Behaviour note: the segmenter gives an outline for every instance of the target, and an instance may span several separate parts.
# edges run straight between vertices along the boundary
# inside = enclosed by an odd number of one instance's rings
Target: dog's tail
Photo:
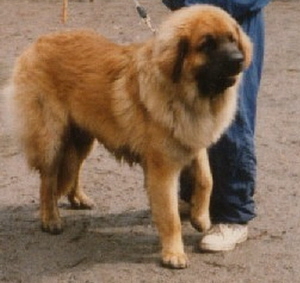
[[[3,94],[5,108],[3,118],[9,133],[9,138],[12,142],[15,151],[24,153],[30,168],[40,171],[51,163],[56,155],[60,144],[61,135],[63,127],[51,107],[51,102],[49,106],[45,106],[46,102],[41,101],[41,97],[43,98],[42,91],[35,83],[35,79],[29,80],[25,75],[21,76],[18,72],[18,81],[15,80],[16,74],[13,75],[11,80],[4,89]]]
[[[20,152],[20,149],[18,145],[16,137],[18,132],[17,129],[16,116],[14,113],[13,97],[14,91],[14,87],[12,83],[8,83],[1,91],[0,101],[1,109],[1,114],[0,119],[1,121],[0,126],[0,130],[3,143],[3,146],[5,142],[5,150],[4,155],[14,155]]]

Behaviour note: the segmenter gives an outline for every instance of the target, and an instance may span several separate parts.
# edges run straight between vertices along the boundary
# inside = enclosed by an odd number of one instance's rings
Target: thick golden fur
[[[153,217],[159,231],[162,247],[162,260],[164,264],[176,268],[186,267],[187,261],[181,237],[181,226],[178,212],[177,185],[179,173],[186,166],[192,164],[196,180],[192,202],[191,219],[196,228],[204,230],[210,228],[209,204],[212,182],[206,151],[207,147],[217,140],[233,118],[236,106],[236,91],[238,78],[242,69],[249,65],[251,58],[251,45],[249,40],[236,23],[228,14],[217,8],[203,5],[183,9],[170,15],[156,35],[145,43],[124,46],[116,44],[93,32],[87,31],[74,31],[47,35],[40,38],[21,55],[16,64],[10,87],[17,119],[19,137],[30,167],[38,170],[41,180],[40,192],[42,229],[51,233],[61,233],[62,226],[57,205],[58,198],[66,194],[73,206],[88,208],[92,206],[92,202],[80,188],[78,177],[81,164],[89,152],[95,138],[119,158],[123,158],[130,163],[137,162],[143,167],[145,175],[145,184],[149,197]],[[243,67],[234,77],[234,83],[218,93],[202,94],[201,89],[206,87],[206,82],[196,83],[196,72],[210,60],[203,50],[210,49],[209,44],[202,43],[209,37],[229,38],[243,56]]]

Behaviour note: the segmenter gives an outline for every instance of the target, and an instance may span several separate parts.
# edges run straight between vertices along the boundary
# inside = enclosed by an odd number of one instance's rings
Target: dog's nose
[[[243,63],[244,59],[244,57],[242,53],[238,51],[231,53],[229,57],[229,59],[230,63],[240,65]]]
[[[229,75],[235,75],[242,71],[243,68],[244,56],[240,51],[233,51],[235,52],[230,52],[226,57],[225,64],[225,68]]]

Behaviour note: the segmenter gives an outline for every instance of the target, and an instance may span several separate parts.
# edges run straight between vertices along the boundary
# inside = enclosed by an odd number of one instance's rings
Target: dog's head
[[[235,84],[240,73],[250,65],[252,53],[252,45],[248,37],[242,30],[238,24],[231,16],[221,9],[207,5],[196,5],[191,7],[182,9],[173,13],[162,25],[155,39],[154,57],[163,75],[168,77],[175,84],[181,83],[194,82],[198,86],[199,95],[204,96],[212,97],[224,92],[228,88]]]

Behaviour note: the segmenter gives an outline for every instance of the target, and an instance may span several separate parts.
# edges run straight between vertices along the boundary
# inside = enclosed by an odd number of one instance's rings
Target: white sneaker
[[[199,245],[201,250],[209,252],[213,252],[226,251],[233,250],[237,244],[241,243],[247,240],[248,234],[248,226],[239,224],[214,224],[211,228],[203,237],[200,241]]]

